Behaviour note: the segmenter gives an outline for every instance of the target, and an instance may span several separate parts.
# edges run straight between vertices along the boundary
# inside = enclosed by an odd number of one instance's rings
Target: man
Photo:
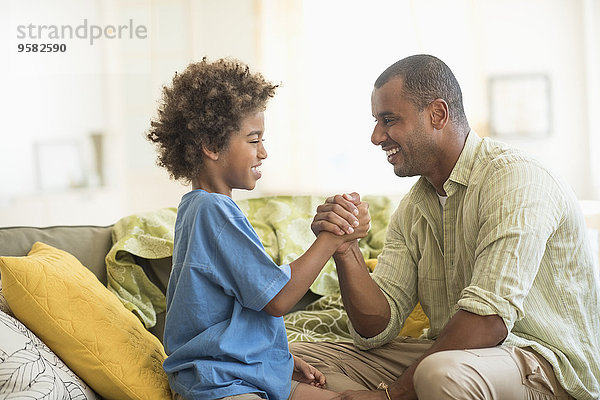
[[[319,368],[327,377],[330,390],[345,391],[338,398],[347,399],[596,399],[600,398],[600,298],[591,252],[585,238],[584,220],[575,197],[569,187],[526,154],[494,141],[480,138],[470,129],[463,110],[461,90],[452,72],[440,59],[424,54],[399,60],[380,75],[372,94],[372,111],[376,121],[371,141],[385,152],[397,176],[421,176],[391,218],[384,248],[373,275],[368,273],[356,242],[341,246],[334,255],[342,294],[355,344],[303,343],[292,344],[291,351]],[[347,232],[356,220],[353,212],[360,200],[357,194],[331,197],[318,209],[312,225],[313,231]],[[418,301],[431,322],[424,340],[397,337],[403,323]]]

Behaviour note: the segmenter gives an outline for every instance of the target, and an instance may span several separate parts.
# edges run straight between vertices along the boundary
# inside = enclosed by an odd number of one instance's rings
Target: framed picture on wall
[[[513,75],[501,75],[489,77],[490,132],[492,136],[500,138],[541,138],[549,136],[552,130],[551,121],[551,97],[550,78],[545,74],[517,74]]]

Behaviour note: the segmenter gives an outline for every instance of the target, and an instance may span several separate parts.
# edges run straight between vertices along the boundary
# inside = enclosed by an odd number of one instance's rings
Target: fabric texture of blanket
[[[166,208],[160,210],[132,215],[121,219],[114,225],[112,234],[113,245],[106,257],[108,288],[119,298],[126,308],[135,313],[148,329],[156,325],[156,315],[166,310],[166,301],[165,296],[159,288],[151,282],[142,268],[136,261],[135,257],[150,259],[160,259],[172,256],[175,219],[176,219],[176,208]]]

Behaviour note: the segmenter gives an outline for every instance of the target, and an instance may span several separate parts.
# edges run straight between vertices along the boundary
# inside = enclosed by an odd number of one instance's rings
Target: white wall
[[[528,72],[541,72],[547,74],[551,81],[551,136],[546,140],[506,140],[510,143],[530,151],[545,164],[552,167],[566,177],[581,198],[589,198],[593,196],[589,179],[590,163],[590,154],[588,150],[588,125],[586,119],[586,88],[583,13],[580,1],[556,1],[550,2],[539,0],[526,2],[518,1],[488,2],[486,7],[481,7],[480,17],[486,22],[482,41],[485,45],[481,60],[481,68],[486,75],[493,74]]]
[[[545,74],[551,79],[551,132],[547,139],[502,139],[529,152],[566,177],[580,198],[594,198],[598,196],[591,185],[592,155],[589,144],[593,127],[586,119],[588,103],[586,96],[589,78],[585,75],[586,63],[583,2],[570,0],[486,1],[454,1],[432,0],[387,2],[374,0],[368,3],[350,2],[343,8],[340,2],[305,1],[304,14],[292,20],[303,27],[295,41],[294,58],[284,76],[293,79],[287,88],[288,96],[295,99],[294,115],[301,120],[296,130],[277,139],[277,149],[297,148],[297,154],[304,154],[303,160],[292,157],[272,163],[274,172],[287,162],[291,184],[282,179],[262,182],[263,190],[301,191],[308,186],[317,191],[356,190],[373,193],[398,193],[406,190],[412,179],[395,179],[381,152],[370,144],[369,137],[373,125],[370,113],[370,95],[374,79],[390,64],[407,55],[425,52],[439,56],[452,68],[462,86],[466,111],[472,127],[482,135],[490,135],[488,79],[493,76],[517,74]],[[281,64],[288,55],[268,46],[265,52]],[[286,121],[275,121],[277,129],[295,122],[286,115]],[[598,25],[598,18],[588,18],[588,24]],[[591,9],[600,2],[589,0]]]
[[[0,224],[46,224],[61,221],[72,223],[83,220],[83,214],[89,215],[93,209],[99,218],[92,216],[89,220],[100,223],[108,214],[102,208],[120,210],[119,196],[110,192],[109,188],[75,190],[71,192],[51,191],[41,196],[38,186],[38,174],[34,150],[36,145],[56,141],[65,141],[86,147],[88,135],[97,132],[106,132],[108,115],[107,77],[104,73],[104,47],[101,43],[90,47],[85,40],[69,43],[68,53],[59,54],[17,53],[17,43],[38,43],[34,40],[16,41],[16,26],[45,21],[55,24],[81,24],[85,18],[92,21],[100,18],[100,8],[95,1],[69,2],[55,2],[52,8],[40,1],[20,2],[13,1],[2,3],[2,20],[3,34],[0,44],[3,55],[3,62],[0,66],[3,94],[0,98],[3,124],[1,146],[0,171]],[[63,160],[57,159],[55,164],[59,165]]]
[[[406,55],[425,52],[439,56],[452,68],[463,88],[466,111],[472,126],[482,134],[489,133],[488,77],[495,74],[544,72],[552,81],[552,135],[546,140],[512,140],[513,144],[527,150],[565,176],[581,199],[600,199],[600,135],[591,120],[598,105],[598,79],[600,0],[461,0],[450,2],[440,0],[351,2],[345,1],[210,0],[44,1],[28,0],[5,2],[0,5],[1,50],[6,56],[0,64],[0,77],[5,91],[0,98],[4,126],[0,142],[0,225],[109,224],[129,213],[176,205],[187,188],[168,179],[167,173],[155,166],[154,150],[144,137],[159,101],[162,85],[169,83],[175,71],[206,55],[212,59],[234,55],[282,85],[267,111],[266,144],[269,156],[263,169],[265,175],[254,192],[235,192],[235,198],[280,193],[304,193],[323,194],[349,190],[398,196],[415,180],[395,178],[382,152],[368,141],[373,124],[369,104],[373,81],[385,67]],[[46,192],[36,186],[34,142],[69,139],[87,148],[90,133],[103,133],[105,185]],[[130,19],[148,28],[147,39],[98,40],[93,46],[80,39],[66,41],[70,52],[63,54],[18,54],[14,28],[19,24],[80,24],[84,18],[99,25],[127,23]]]

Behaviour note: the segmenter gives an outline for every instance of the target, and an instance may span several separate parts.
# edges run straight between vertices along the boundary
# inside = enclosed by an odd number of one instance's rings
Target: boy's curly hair
[[[238,60],[232,59],[221,59],[210,63],[205,56],[201,62],[192,63],[180,74],[175,74],[171,87],[163,86],[162,103],[158,110],[158,117],[151,121],[151,128],[146,135],[147,139],[155,144],[158,153],[157,164],[168,171],[172,179],[184,181],[188,183],[201,172],[204,158],[202,147],[215,151],[227,149],[231,133],[240,129],[242,119],[252,113],[264,111],[268,100],[273,97],[278,86],[269,82],[259,73],[251,73],[248,66]]]

